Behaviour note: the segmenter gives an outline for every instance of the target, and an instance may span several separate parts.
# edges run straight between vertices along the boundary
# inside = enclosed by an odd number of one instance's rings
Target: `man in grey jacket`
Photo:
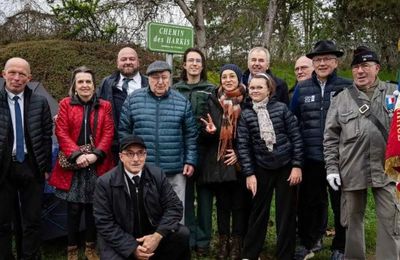
[[[352,64],[353,86],[345,89],[334,97],[328,112],[324,135],[324,154],[327,172],[327,179],[331,187],[337,191],[341,185],[342,194],[341,222],[346,228],[345,259],[365,259],[364,217],[367,200],[367,189],[371,187],[375,201],[377,216],[377,230],[376,259],[400,259],[400,205],[395,194],[395,183],[384,172],[384,162],[387,137],[392,115],[391,104],[394,98],[393,93],[397,86],[379,80],[378,75],[380,64],[376,53],[364,46],[360,46],[354,52]]]

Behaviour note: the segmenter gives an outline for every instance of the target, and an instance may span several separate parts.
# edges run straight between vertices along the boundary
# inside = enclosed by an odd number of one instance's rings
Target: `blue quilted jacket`
[[[135,91],[127,97],[122,107],[119,125],[119,138],[121,139],[127,135],[132,134],[142,137],[147,147],[147,157],[146,162],[162,168],[167,175],[182,173],[184,163],[195,166],[197,161],[197,150],[196,146],[197,130],[196,124],[192,112],[190,102],[182,95],[176,91],[170,89],[164,96],[160,97],[155,96],[148,87]]]

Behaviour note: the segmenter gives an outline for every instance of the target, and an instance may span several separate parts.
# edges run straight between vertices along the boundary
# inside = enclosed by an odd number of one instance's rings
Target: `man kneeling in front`
[[[94,196],[94,212],[101,254],[101,259],[176,259],[183,260],[190,259],[189,230],[179,223],[183,214],[183,208],[182,203],[174,191],[160,168],[152,166],[146,164],[146,147],[142,138],[135,136],[127,136],[120,141],[120,162],[117,166],[104,175],[98,178]]]

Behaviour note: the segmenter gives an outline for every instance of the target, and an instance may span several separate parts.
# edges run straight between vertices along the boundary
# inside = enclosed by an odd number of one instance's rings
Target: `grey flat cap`
[[[153,73],[158,72],[169,71],[171,74],[172,72],[172,70],[170,66],[167,62],[158,60],[150,64],[147,69],[146,74],[149,75]]]

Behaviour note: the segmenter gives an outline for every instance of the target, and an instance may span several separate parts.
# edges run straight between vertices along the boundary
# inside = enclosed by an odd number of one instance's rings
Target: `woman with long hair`
[[[93,71],[83,66],[74,70],[72,77],[69,96],[60,101],[58,115],[55,122],[55,133],[59,142],[60,153],[54,169],[48,183],[56,187],[55,195],[67,202],[68,260],[78,260],[78,239],[81,214],[85,210],[86,241],[85,256],[90,260],[99,259],[95,250],[96,231],[93,214],[93,196],[96,178],[112,168],[113,164],[111,153],[111,145],[113,140],[114,128],[111,110],[111,104],[107,101],[98,99],[95,93],[95,80]],[[62,159],[61,152],[67,162],[75,168],[67,168],[65,163]],[[85,145],[92,147],[87,151],[83,151],[79,148]]]

